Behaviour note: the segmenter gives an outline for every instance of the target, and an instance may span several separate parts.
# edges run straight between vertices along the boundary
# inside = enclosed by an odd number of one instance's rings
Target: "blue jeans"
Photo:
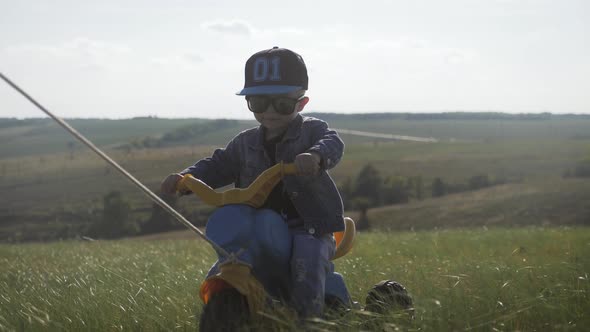
[[[335,251],[335,241],[332,233],[321,236],[314,236],[307,231],[300,220],[294,219],[286,223],[279,214],[270,210],[259,210],[243,205],[229,205],[218,209],[210,217],[207,227],[206,233],[209,238],[229,252],[237,252],[246,249],[237,259],[253,267],[252,273],[263,285],[271,297],[282,299],[289,299],[291,305],[298,313],[301,318],[321,316],[324,308],[325,292],[337,297],[346,305],[351,301],[342,277],[334,271],[334,266],[330,260]],[[226,258],[220,257],[207,274],[207,278],[219,273],[219,263]]]
[[[333,264],[330,260],[334,254],[335,248],[335,241],[332,234],[327,234],[317,237],[309,233],[304,228],[291,230],[293,236],[292,255],[290,262],[291,268],[291,305],[298,313],[300,318],[320,317],[323,313],[326,276],[333,271]]]

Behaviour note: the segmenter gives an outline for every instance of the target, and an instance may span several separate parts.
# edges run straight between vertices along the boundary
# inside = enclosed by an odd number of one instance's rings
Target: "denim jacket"
[[[343,154],[344,144],[335,131],[328,128],[327,122],[311,117],[304,117],[298,114],[296,118],[292,120],[282,140],[276,145],[276,161],[289,163],[294,162],[296,155],[307,152],[317,152],[321,157],[321,170],[317,176],[300,176],[290,175],[283,178],[284,187],[303,221],[304,227],[309,233],[318,236],[328,233],[344,230],[342,199],[334,182],[327,172],[339,162]],[[272,166],[263,144],[264,140],[264,134],[261,126],[243,131],[231,140],[225,148],[216,149],[211,157],[205,158],[180,173],[189,173],[206,183],[214,189],[234,183],[237,188],[246,188],[265,170]]]

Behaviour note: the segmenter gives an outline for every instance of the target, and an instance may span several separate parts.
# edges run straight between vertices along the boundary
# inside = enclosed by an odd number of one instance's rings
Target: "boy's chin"
[[[287,127],[281,126],[263,126],[266,130],[274,132],[279,132],[283,131],[287,129]]]
[[[288,123],[281,122],[279,121],[264,121],[263,123],[262,121],[262,126],[268,129],[279,129],[288,127]]]

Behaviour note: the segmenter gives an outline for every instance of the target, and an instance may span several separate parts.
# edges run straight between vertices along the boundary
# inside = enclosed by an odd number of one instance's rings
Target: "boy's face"
[[[264,112],[254,112],[254,115],[257,121],[264,127],[272,131],[278,131],[286,129],[291,121],[296,118],[297,114],[302,110],[309,100],[309,97],[301,97],[292,94],[290,95],[267,95],[262,98],[267,98],[271,101],[280,98],[288,98],[297,101],[294,105],[291,113],[289,114],[280,113],[276,110],[273,102],[269,102]]]

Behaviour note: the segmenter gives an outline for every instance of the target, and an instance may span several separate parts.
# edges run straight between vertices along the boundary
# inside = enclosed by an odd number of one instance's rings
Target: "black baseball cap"
[[[254,54],[247,60],[245,68],[245,81],[244,88],[236,93],[238,95],[256,95],[285,94],[296,91],[308,89],[308,77],[305,63],[300,55],[288,49],[276,47],[270,49],[261,51]]]

